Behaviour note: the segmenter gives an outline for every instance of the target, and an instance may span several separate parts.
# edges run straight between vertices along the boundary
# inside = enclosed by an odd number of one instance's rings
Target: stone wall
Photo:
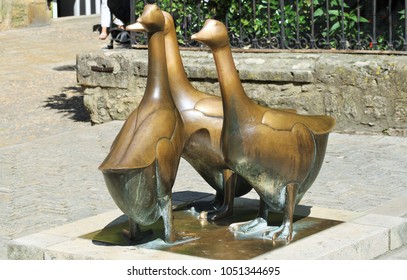
[[[271,107],[294,108],[305,114],[329,114],[337,120],[335,131],[353,133],[381,133],[400,136],[407,136],[407,56],[367,55],[358,55],[331,53],[234,53],[234,58],[244,87],[248,95],[257,102]],[[84,101],[94,123],[101,123],[118,119],[125,119],[137,106],[143,95],[146,82],[147,66],[147,50],[111,50],[103,52],[77,54],[77,75],[79,84],[86,87]],[[200,52],[184,51],[182,55],[186,72],[191,81],[196,88],[215,95],[219,95],[216,70],[210,52]]]
[[[0,31],[12,28],[17,28],[29,26],[34,25],[39,25],[48,24],[50,20],[51,16],[50,10],[48,9],[47,0],[0,0]]]

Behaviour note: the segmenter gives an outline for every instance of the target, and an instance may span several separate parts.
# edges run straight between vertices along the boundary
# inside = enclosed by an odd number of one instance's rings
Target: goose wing
[[[125,123],[114,141],[111,149],[108,155],[99,168],[101,171],[112,170],[120,170],[142,168],[151,164],[156,158],[156,145],[159,140],[164,138],[171,139],[178,120],[172,109],[162,109],[156,111],[153,113],[146,116],[143,120],[139,120],[137,110],[131,114]]]
[[[302,115],[287,111],[270,109],[263,113],[262,123],[276,130],[291,130],[296,123],[300,123],[304,125],[308,128],[315,134],[324,134],[328,133],[332,131],[335,124],[335,119],[329,116],[321,115],[312,116],[310,115]]]
[[[259,141],[250,140],[253,144],[249,156],[258,166],[261,166],[271,174],[274,178],[282,178],[289,181],[296,181],[300,183],[306,178],[315,162],[316,152],[314,137],[308,128],[304,125],[300,123],[295,123],[291,129],[282,131],[274,129],[266,125],[257,125],[252,132]]]
[[[223,117],[223,114],[222,99],[218,97],[209,97],[198,101],[195,105],[194,109],[198,111],[207,116],[214,117]]]

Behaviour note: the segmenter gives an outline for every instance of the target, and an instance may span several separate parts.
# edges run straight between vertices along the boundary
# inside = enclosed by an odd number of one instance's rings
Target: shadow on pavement
[[[79,87],[72,86],[63,88],[61,93],[59,94],[48,97],[46,101],[43,102],[47,103],[43,106],[46,108],[57,110],[65,116],[77,122],[91,122],[90,116],[83,102],[83,88]]]

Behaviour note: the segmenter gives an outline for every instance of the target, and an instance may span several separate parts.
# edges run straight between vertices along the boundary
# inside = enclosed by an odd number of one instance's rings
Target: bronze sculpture
[[[148,75],[145,93],[138,108],[129,116],[113,143],[110,152],[99,168],[103,173],[108,190],[118,207],[129,217],[130,225],[130,238],[135,239],[143,238],[138,225],[149,225],[155,222],[162,216],[165,229],[165,242],[172,243],[176,241],[178,236],[173,227],[172,202],[172,190],[185,141],[185,132],[182,119],[175,105],[170,93],[166,63],[164,44],[164,17],[157,5],[146,5],[142,16],[138,18],[135,28],[141,24],[140,32],[144,30],[148,33],[149,44],[148,59]]]
[[[185,72],[178,45],[173,18],[169,13],[163,11],[165,19],[165,43],[167,67],[169,75],[169,81],[172,95],[175,103],[183,118],[186,131],[187,139],[182,156],[184,157],[204,179],[208,184],[216,190],[216,197],[208,206],[214,209],[207,214],[209,220],[218,220],[232,215],[233,211],[233,198],[241,196],[250,191],[252,187],[245,179],[238,175],[235,183],[229,180],[231,172],[224,160],[221,152],[220,141],[223,119],[222,101],[220,97],[205,93],[194,88],[189,81]],[[286,109],[290,112],[295,110]],[[197,205],[193,202],[191,206]]]
[[[207,215],[209,220],[216,220],[230,216],[233,212],[233,205],[234,197],[242,196],[251,190],[251,186],[239,175],[235,183],[230,180],[231,171],[223,160],[220,147],[220,140],[223,118],[222,101],[220,97],[215,96],[196,90],[190,83],[186,75],[179,50],[173,18],[169,13],[163,12],[165,19],[165,45],[167,66],[171,91],[174,101],[179,111],[183,118],[187,139],[182,155],[194,168],[203,178],[208,184],[216,190],[216,195],[214,201],[210,202],[208,206],[213,209]],[[189,206],[197,205],[193,203]]]
[[[277,230],[266,228],[263,233],[264,238],[292,240],[293,236],[293,217],[294,209],[316,178],[322,164],[325,153],[329,132],[334,128],[335,120],[328,116],[316,116],[300,115],[292,112],[277,110],[258,105],[248,98],[240,81],[233,59],[230,47],[227,29],[224,24],[216,20],[207,20],[201,31],[193,35],[191,39],[199,41],[209,46],[212,51],[218,73],[218,77],[222,96],[224,116],[221,140],[222,153],[226,162],[232,170],[246,179],[254,188],[270,210],[285,212],[282,224]],[[255,220],[247,223],[230,225],[232,231],[250,232],[260,220]],[[264,220],[268,211],[261,211]]]

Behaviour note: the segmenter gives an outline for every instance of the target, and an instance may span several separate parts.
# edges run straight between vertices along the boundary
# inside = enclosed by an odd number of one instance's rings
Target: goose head
[[[149,4],[144,7],[144,9],[143,14],[138,18],[136,23],[128,26],[126,30],[133,31],[137,31],[142,32],[153,33],[161,31],[164,31],[164,28],[165,22],[163,14],[159,7],[155,4]]]
[[[211,48],[221,48],[228,45],[229,43],[228,31],[225,25],[221,22],[213,19],[209,19],[205,21],[204,25],[201,30],[197,33],[192,35],[191,39],[201,42],[207,45]]]
[[[165,35],[169,33],[169,32],[175,28],[175,24],[174,23],[173,18],[170,13],[163,11],[162,12],[164,16],[165,20],[164,35],[165,33]]]

